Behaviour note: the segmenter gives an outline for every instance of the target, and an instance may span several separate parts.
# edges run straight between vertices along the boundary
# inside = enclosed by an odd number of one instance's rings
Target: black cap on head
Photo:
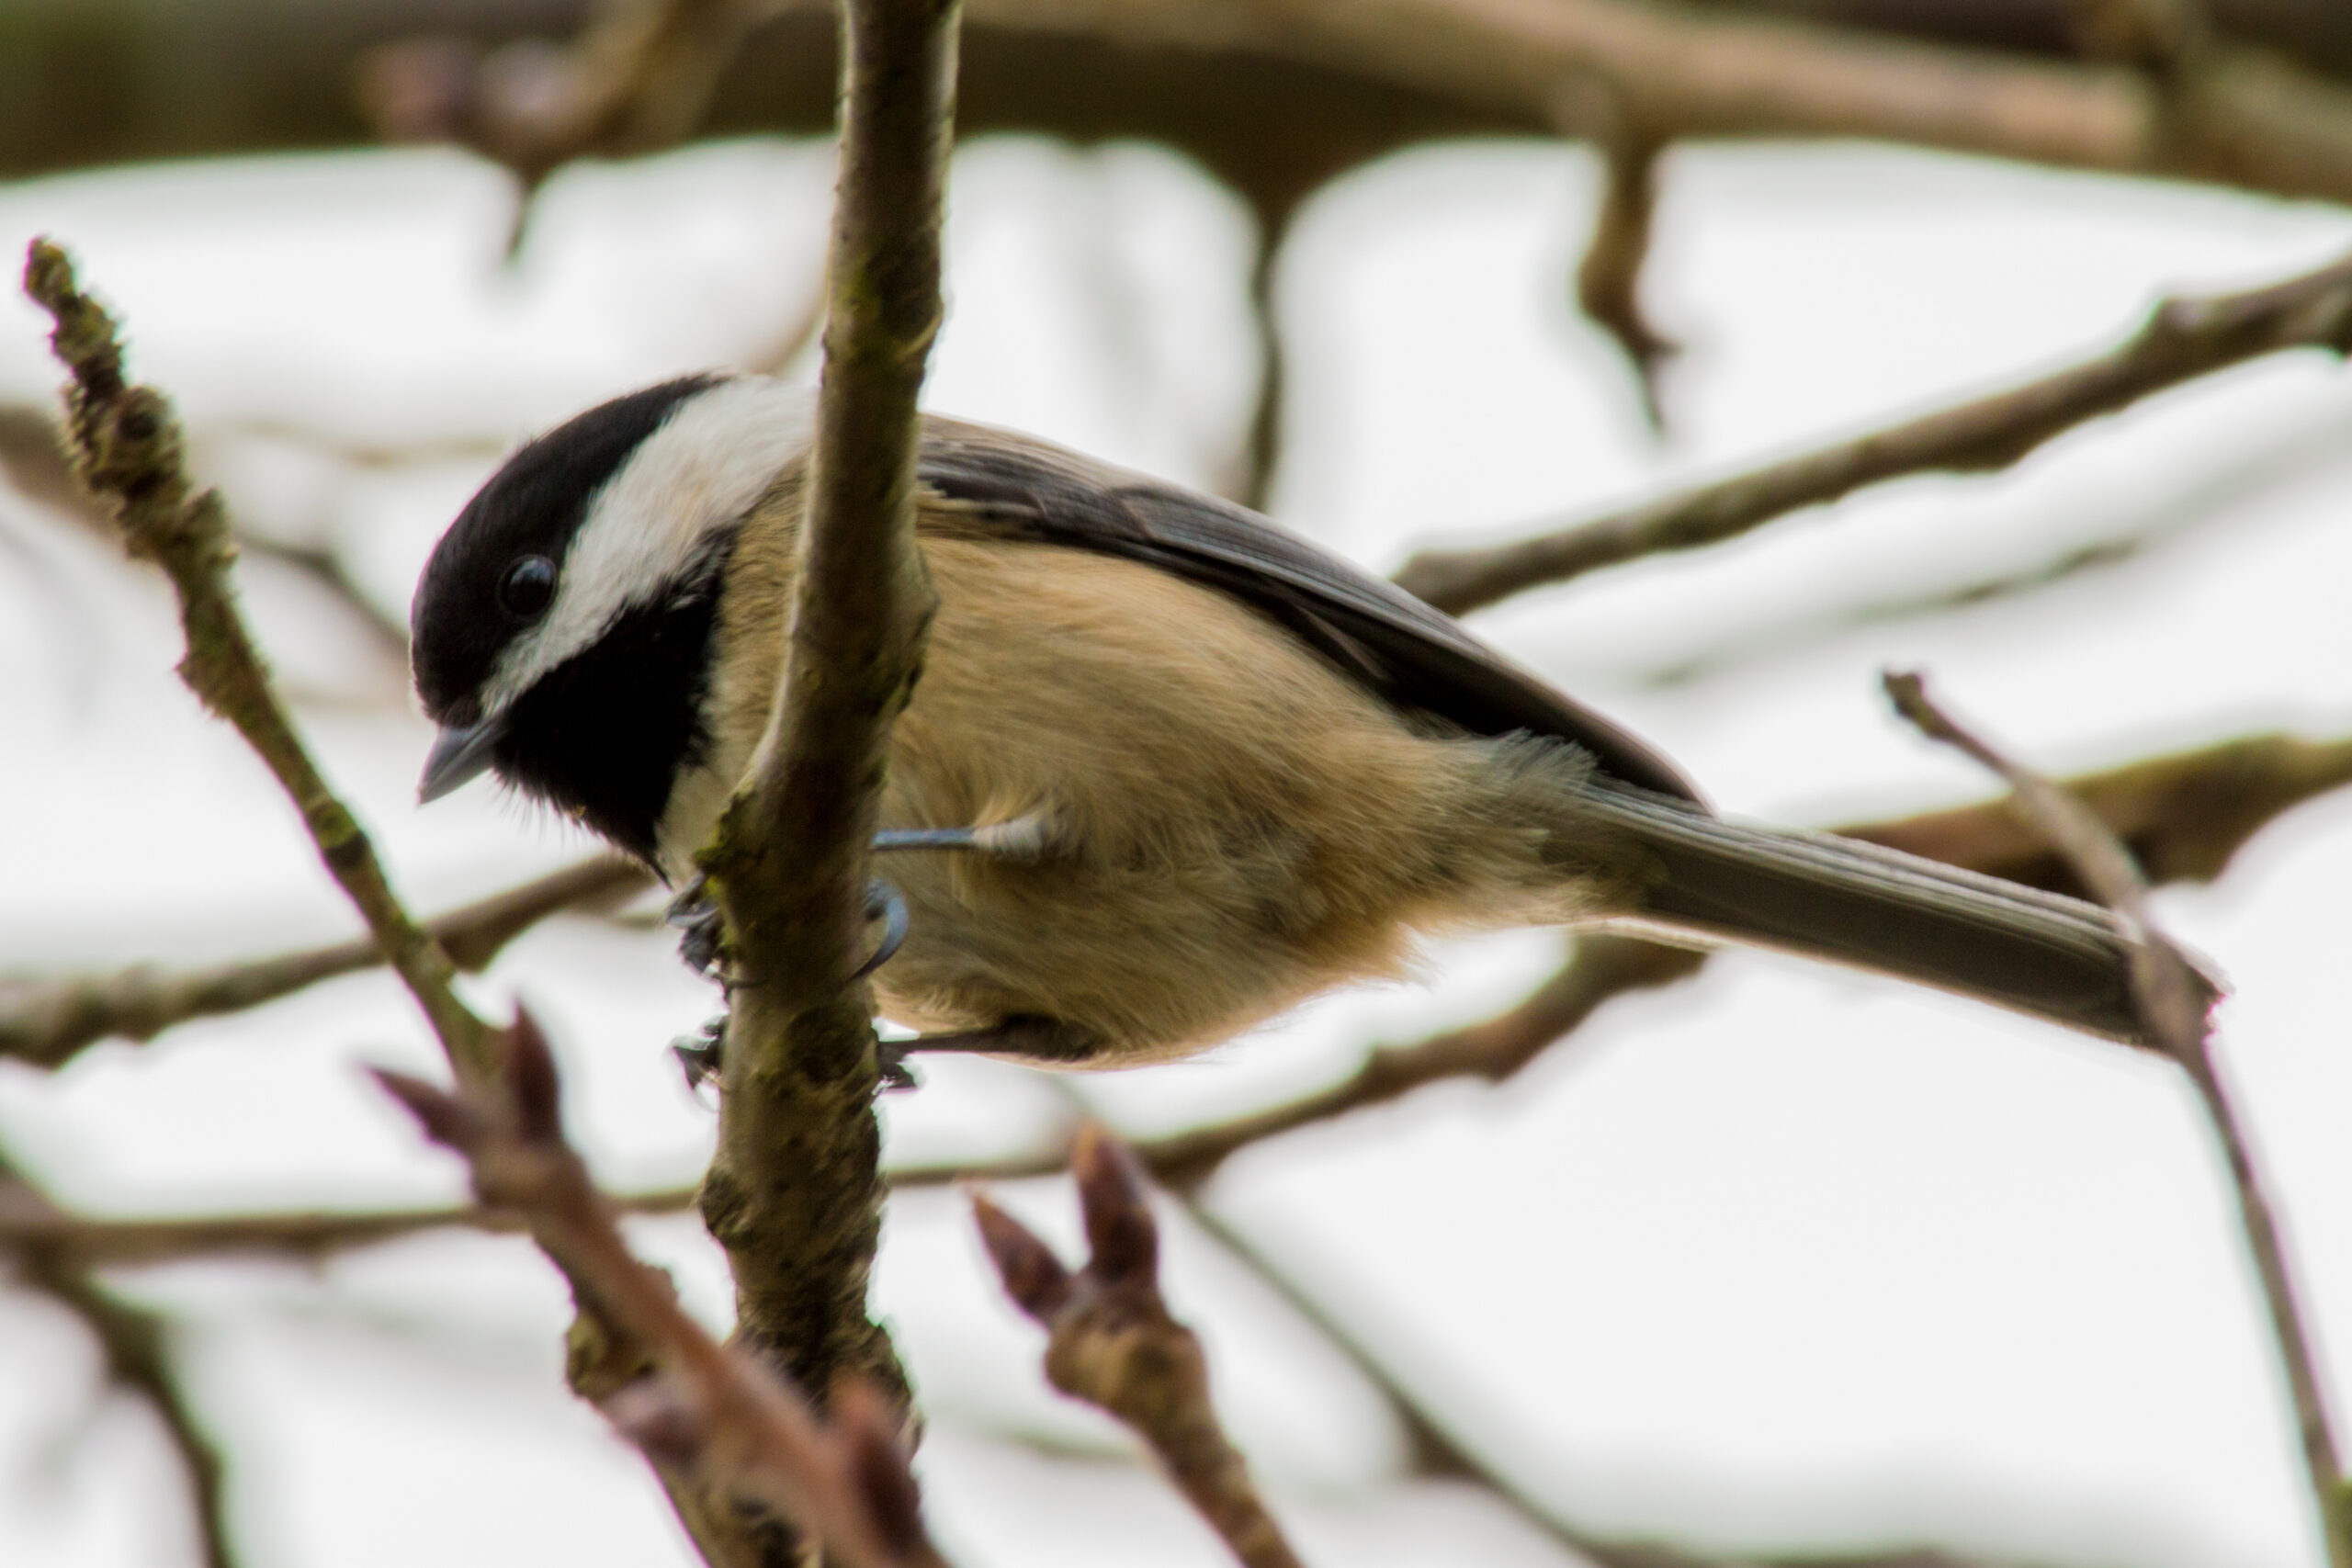
[[[440,723],[474,721],[476,699],[505,649],[532,622],[502,604],[501,585],[514,562],[536,555],[560,568],[596,495],[680,403],[721,379],[707,375],[682,378],[615,399],[577,416],[517,450],[469,502],[435,548],[420,582],[412,614],[412,664],[417,690],[427,714]]]

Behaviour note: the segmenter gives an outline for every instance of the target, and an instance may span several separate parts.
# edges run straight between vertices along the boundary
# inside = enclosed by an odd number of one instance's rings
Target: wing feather
[[[1012,536],[1134,559],[1229,593],[1265,613],[1381,696],[1483,735],[1523,730],[1569,740],[1589,751],[1604,773],[1652,791],[1697,803],[1698,792],[1672,765],[1626,731],[1505,660],[1444,614],[1237,505],[1089,459],[1033,438],[941,419],[928,420],[919,467],[920,480],[984,527]]]

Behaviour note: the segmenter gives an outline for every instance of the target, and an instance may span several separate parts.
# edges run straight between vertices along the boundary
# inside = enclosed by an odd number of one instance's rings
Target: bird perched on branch
[[[1723,821],[1655,751],[1478,642],[1451,618],[1238,507],[1006,432],[931,418],[922,438],[917,537],[939,600],[922,678],[891,736],[880,841],[909,919],[902,948],[875,974],[884,1016],[927,1033],[912,1044],[1101,1066],[1165,1059],[1220,1042],[1334,985],[1399,972],[1414,932],[1600,923],[1685,942],[1758,944],[1910,979],[2110,1037],[2138,1039],[2124,938],[2098,907],[1832,836]],[[781,674],[814,412],[809,393],[749,376],[682,378],[606,402],[521,447],[469,503],[432,556],[413,604],[413,669],[424,708],[440,728],[420,790],[429,802],[485,772],[574,816],[675,883],[685,878],[763,733]]]

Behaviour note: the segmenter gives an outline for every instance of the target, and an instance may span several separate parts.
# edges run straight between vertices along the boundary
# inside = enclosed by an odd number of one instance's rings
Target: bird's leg
[[[725,932],[724,915],[709,895],[707,877],[698,876],[673,898],[664,914],[667,923],[681,931],[680,955],[688,967],[708,978],[719,978]]]
[[[699,878],[671,904],[669,920],[684,929],[680,952],[689,966],[732,987],[736,982],[718,974],[722,960],[723,916],[707,896],[706,882]],[[885,929],[876,949],[852,976],[853,982],[862,979],[894,955],[906,938],[910,924],[907,903],[895,886],[878,877],[868,884],[864,912],[868,920],[882,920]],[[672,1047],[692,1091],[721,1077],[728,1020],[724,1014],[707,1021],[698,1033],[675,1042]],[[886,1052],[884,1075],[891,1087],[914,1087],[913,1078]]]
[[[871,847],[876,853],[921,850],[952,850],[977,853],[1018,863],[1033,863],[1046,858],[1060,847],[1060,837],[1051,812],[1041,809],[1007,821],[969,828],[885,829],[876,833]]]
[[[697,1034],[678,1039],[671,1045],[671,1052],[679,1064],[690,1092],[699,1097],[704,1086],[720,1081],[728,1017],[721,1015],[706,1021]]]
[[[965,1054],[1009,1056],[1043,1064],[1080,1065],[1100,1055],[1104,1043],[1090,1031],[1042,1015],[1014,1015],[989,1027],[879,1043],[883,1075],[887,1087],[914,1087],[915,1080],[906,1060],[912,1054]]]
[[[1053,1062],[1082,1062],[1097,1053],[1101,1043],[1086,1032],[1046,1017],[1015,1017],[987,1029],[879,1043],[880,1063],[885,1089],[911,1089],[917,1084],[905,1058],[915,1051],[1003,1055]],[[1052,812],[1041,809],[1004,822],[970,828],[881,830],[871,843],[873,853],[949,849],[1024,864],[1043,860],[1059,849],[1060,840]],[[725,918],[708,893],[707,878],[698,877],[674,897],[666,912],[669,923],[681,930],[680,954],[690,968],[731,987],[735,982],[723,974]],[[864,914],[885,926],[879,942],[851,978],[864,979],[897,953],[910,932],[910,916],[905,898],[891,883],[876,877],[867,886]],[[722,1076],[727,1020],[721,1015],[672,1046],[691,1089],[697,1091]]]

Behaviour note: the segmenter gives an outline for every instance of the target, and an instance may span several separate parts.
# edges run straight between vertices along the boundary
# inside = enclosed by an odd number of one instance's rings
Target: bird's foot
[[[704,1088],[720,1081],[728,1021],[724,1014],[707,1021],[695,1035],[683,1037],[672,1043],[671,1050],[684,1074],[689,1091],[700,1098]]]
[[[699,875],[672,900],[664,915],[668,924],[680,931],[680,956],[689,968],[707,977],[718,978],[724,960],[725,922],[721,910],[708,894],[707,879]]]

